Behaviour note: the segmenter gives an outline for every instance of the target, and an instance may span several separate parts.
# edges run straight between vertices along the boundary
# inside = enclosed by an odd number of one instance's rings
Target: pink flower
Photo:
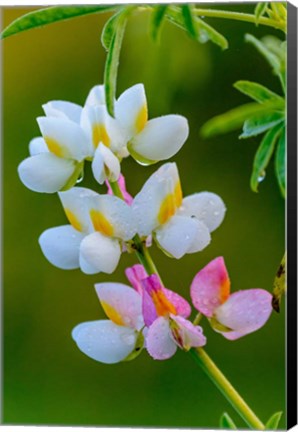
[[[265,290],[261,289],[251,289],[240,291],[230,294],[230,281],[223,257],[218,257],[205,266],[194,278],[191,285],[191,298],[196,309],[208,318],[214,330],[222,334],[226,339],[235,340],[260,328],[266,323],[270,316],[272,309],[271,303],[272,299],[272,295]]]
[[[133,199],[131,195],[127,192],[125,178],[121,173],[117,181],[119,187],[123,195],[125,202],[129,205],[131,205],[133,201]],[[108,180],[105,181],[105,182],[108,189],[108,195],[113,195],[113,192],[111,188],[110,184]]]

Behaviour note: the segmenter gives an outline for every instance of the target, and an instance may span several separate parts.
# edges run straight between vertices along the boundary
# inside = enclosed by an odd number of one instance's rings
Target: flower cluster
[[[181,115],[169,115],[149,120],[144,85],[137,84],[124,92],[115,103],[115,118],[108,115],[102,86],[96,86],[91,90],[83,107],[70,102],[54,101],[43,105],[45,116],[37,119],[42,136],[33,139],[29,145],[30,157],[21,162],[18,169],[22,182],[33,191],[49,193],[57,192],[69,224],[48,229],[41,234],[39,241],[42,252],[51,264],[66,270],[80,268],[85,274],[112,273],[117,268],[122,252],[134,252],[141,245],[143,255],[154,242],[168,256],[179,259],[188,254],[202,251],[210,242],[212,233],[223,221],[226,209],[222,199],[212,192],[201,192],[184,197],[176,163],[168,162],[159,167],[147,180],[137,195],[133,198],[126,189],[124,177],[121,173],[121,160],[130,155],[143,166],[170,158],[178,152],[188,137],[188,122]],[[108,319],[83,323],[76,326],[72,335],[80,350],[91,358],[104,363],[113,363],[133,359],[145,348],[154,359],[162,360],[170,358],[178,348],[187,351],[192,348],[205,346],[206,340],[202,328],[189,320],[191,313],[191,305],[178,294],[164,287],[153,266],[149,275],[141,264],[125,270],[131,287],[120,283],[100,283],[95,286],[97,294]],[[233,340],[259,329],[269,318],[271,311],[271,294],[261,289],[252,289],[230,294],[230,282],[223,258],[218,257],[196,275],[191,285],[190,294],[195,308],[208,319],[213,329],[228,339]],[[93,174],[98,183],[107,185],[107,194],[101,194],[84,187],[74,187],[83,175],[84,166],[89,160]]]

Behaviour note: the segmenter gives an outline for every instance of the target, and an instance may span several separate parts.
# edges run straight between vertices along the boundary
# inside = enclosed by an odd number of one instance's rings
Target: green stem
[[[193,356],[195,360],[202,368],[207,375],[226,398],[251,429],[258,430],[265,430],[265,426],[254,413],[247,404],[219,369],[205,351],[201,348],[197,348],[195,349],[191,349],[190,352]]]
[[[147,248],[144,244],[140,238],[138,234],[133,238],[133,239],[135,247],[135,251],[138,258],[140,262],[144,267],[149,275],[153,274],[157,274],[158,275],[161,282],[162,282],[160,276],[156,267]]]
[[[249,22],[256,24],[256,20],[255,15],[251,14],[229,11],[222,10],[204,9],[194,9],[195,14],[201,17],[210,17],[228,19]],[[286,24],[283,22],[277,21],[270,18],[264,17],[258,17],[258,24],[260,24],[286,31]]]

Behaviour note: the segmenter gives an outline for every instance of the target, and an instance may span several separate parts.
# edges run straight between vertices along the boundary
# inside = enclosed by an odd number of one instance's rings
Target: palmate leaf
[[[286,131],[285,127],[284,127],[280,136],[275,157],[275,170],[279,186],[283,197],[285,197],[286,189],[286,166],[285,168],[286,162]]]
[[[161,4],[163,5],[159,5],[155,6],[153,10],[151,15],[150,30],[150,34],[152,38],[155,42],[158,41],[160,36],[162,25],[164,21],[166,13],[168,6],[167,4]]]
[[[2,39],[33,28],[37,28],[42,26],[60,21],[69,19],[93,13],[108,12],[120,8],[116,5],[89,5],[87,6],[55,6],[37,10],[24,15],[14,21],[1,32],[0,37]]]
[[[275,148],[276,143],[282,131],[283,125],[278,124],[268,131],[263,138],[259,147],[256,153],[253,164],[253,169],[250,182],[251,188],[254,192],[257,192],[259,183],[264,177],[265,170],[270,160]]]
[[[238,137],[241,139],[247,138],[258,135],[270,129],[274,126],[284,121],[284,113],[276,112],[272,112],[268,114],[267,113],[252,117],[245,121],[243,127],[243,133]]]
[[[237,430],[237,427],[232,419],[229,415],[228,413],[224,412],[220,418],[220,420],[219,425],[220,429],[230,429]]]
[[[259,18],[265,14],[268,4],[268,2],[258,2],[255,8],[255,10],[256,24],[258,24]]]
[[[266,87],[258,83],[244,80],[240,80],[235,83],[234,82],[234,87],[239,91],[247,96],[260,103],[262,103],[272,99],[285,100],[282,97],[270,90]]]
[[[281,412],[275,412],[277,413],[273,414],[267,422],[265,426],[265,429],[268,430],[277,430],[278,428],[279,423],[283,413]]]

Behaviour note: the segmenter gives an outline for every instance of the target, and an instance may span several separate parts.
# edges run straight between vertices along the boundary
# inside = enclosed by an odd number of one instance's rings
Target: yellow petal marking
[[[177,208],[181,206],[183,197],[182,192],[180,180],[177,181],[174,191],[175,199],[175,201]]]
[[[147,122],[148,118],[148,113],[147,104],[144,104],[137,115],[135,123],[135,125],[137,133],[141,132],[144,128]]]
[[[158,290],[151,293],[151,296],[155,306],[156,310],[158,316],[163,316],[167,315],[171,313],[176,315],[176,309],[173,304],[169,301],[162,290]]]
[[[101,301],[101,304],[108,318],[116,324],[122,326],[126,325],[125,324],[121,316],[117,311],[115,311],[117,310],[107,303],[103,301]]]
[[[221,282],[220,295],[220,300],[221,304],[225,302],[228,298],[230,294],[230,282],[229,277]]]
[[[111,237],[114,233],[114,229],[112,225],[104,215],[103,213],[94,209],[93,209],[91,210],[90,211],[90,216],[95,230],[100,232],[105,235]]]
[[[82,225],[79,220],[76,216],[71,210],[67,209],[65,209],[65,212],[68,219],[70,223],[73,227],[74,228],[78,231],[83,231],[83,229]]]
[[[94,149],[95,147],[96,149],[100,142],[104,144],[107,148],[108,147],[110,146],[110,138],[104,125],[102,124],[94,124],[92,130],[92,138]]]
[[[164,224],[175,214],[176,210],[175,199],[175,197],[172,193],[167,195],[166,196],[162,202],[160,208],[158,215],[158,220],[161,225]]]
[[[50,152],[54,154],[58,157],[64,157],[66,156],[65,152],[65,148],[55,140],[53,138],[49,137],[44,137],[44,139]]]

